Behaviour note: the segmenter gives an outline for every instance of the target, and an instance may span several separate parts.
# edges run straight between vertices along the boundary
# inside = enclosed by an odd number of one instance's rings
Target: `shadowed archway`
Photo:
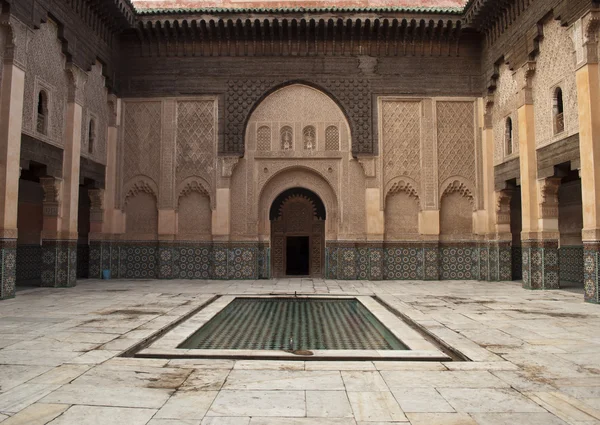
[[[273,277],[296,276],[322,277],[323,273],[326,211],[324,204],[318,195],[306,188],[296,187],[284,191],[276,197],[271,206],[269,214],[271,225],[272,266]]]

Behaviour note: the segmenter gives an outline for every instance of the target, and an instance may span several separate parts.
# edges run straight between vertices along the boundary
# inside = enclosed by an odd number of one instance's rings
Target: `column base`
[[[1,264],[0,285],[0,300],[14,298],[16,290],[16,269],[17,247],[17,239],[0,239],[0,260]]]
[[[41,286],[48,287],[72,287],[76,285],[77,275],[77,240],[42,240],[42,263]]]
[[[558,249],[558,241],[554,240],[531,240],[522,242],[523,270],[523,288],[535,290],[539,289],[544,290],[555,289],[559,289],[559,272]]]
[[[506,241],[489,241],[482,243],[479,247],[479,280],[484,281],[512,281],[512,252],[511,243]]]
[[[588,302],[598,304],[600,303],[599,287],[600,253],[600,241],[594,241],[592,242],[584,242],[584,252],[583,256],[584,260],[583,264],[584,268],[584,277],[585,301]]]

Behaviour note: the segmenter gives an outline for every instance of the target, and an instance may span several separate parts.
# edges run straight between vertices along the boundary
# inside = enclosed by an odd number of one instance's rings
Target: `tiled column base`
[[[438,243],[427,243],[423,245],[423,258],[424,280],[436,280],[440,279],[440,248]]]
[[[558,246],[557,240],[550,240],[540,241],[536,240],[534,241],[523,241],[522,245],[523,267],[523,287],[526,289],[559,289]]]
[[[493,241],[482,243],[479,248],[479,263],[480,275],[479,280],[486,281],[510,281],[512,278],[512,250],[510,242],[503,242]]]
[[[258,243],[258,256],[257,260],[258,264],[258,279],[270,279],[270,249],[267,243]]]
[[[77,267],[77,240],[42,240],[42,264],[41,285],[47,287],[71,287],[76,285]]]
[[[172,279],[174,276],[174,246],[172,242],[159,241],[158,246],[158,279]]]
[[[584,269],[584,277],[585,301],[596,304],[600,303],[599,279],[600,261],[600,241],[593,242],[584,242],[584,259],[583,263]]]
[[[17,244],[16,239],[0,239],[0,260],[1,264],[0,285],[0,300],[12,298],[15,296],[16,274]]]

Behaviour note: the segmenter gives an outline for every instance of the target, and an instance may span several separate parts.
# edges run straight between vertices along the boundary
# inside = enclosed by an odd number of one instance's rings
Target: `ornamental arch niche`
[[[269,145],[273,151],[303,154],[310,154],[315,151],[331,151],[335,145],[338,151],[351,151],[350,127],[346,115],[335,100],[324,92],[306,84],[293,83],[282,87],[270,93],[257,105],[248,118],[245,137],[246,145],[246,150],[264,152]],[[279,139],[279,143],[271,144],[270,139]]]
[[[281,192],[272,203],[269,212],[269,218],[271,225],[272,267],[274,277],[293,276],[300,276],[323,277],[325,243],[325,231],[326,209],[324,204],[318,195],[312,191],[301,187],[294,187]]]

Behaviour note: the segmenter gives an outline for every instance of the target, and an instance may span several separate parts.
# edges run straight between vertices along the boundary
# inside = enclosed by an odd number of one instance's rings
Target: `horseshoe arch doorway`
[[[325,247],[325,229],[326,211],[323,203],[319,196],[310,190],[296,186],[283,192],[272,203],[269,215],[271,226],[272,265],[273,277],[277,278],[284,277],[305,276],[317,278],[323,276],[324,255]]]

